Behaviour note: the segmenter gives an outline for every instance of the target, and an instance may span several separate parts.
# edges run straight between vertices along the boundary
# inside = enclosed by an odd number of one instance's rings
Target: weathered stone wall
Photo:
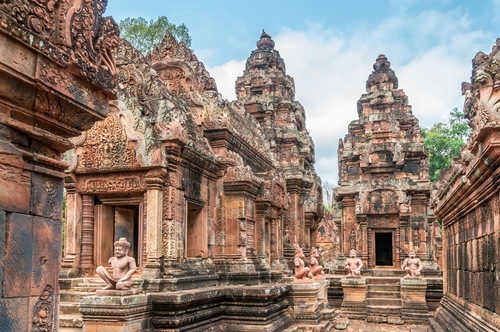
[[[498,59],[500,52],[499,40],[489,55],[479,51],[473,60],[471,83],[463,83],[462,90],[465,97],[464,112],[473,131],[467,144],[462,151],[460,159],[453,162],[452,167],[441,174],[439,189],[435,194],[434,201],[436,214],[443,224],[443,262],[445,294],[432,325],[434,331],[497,331],[500,327],[500,289],[498,268],[500,261],[500,176],[500,117],[498,109],[498,101],[500,97]]]
[[[58,320],[57,306],[59,299],[58,275],[61,252],[61,227],[64,171],[68,165],[61,161],[61,154],[73,146],[67,138],[76,136],[106,116],[109,110],[108,101],[114,98],[116,68],[111,53],[118,43],[118,27],[111,18],[102,17],[106,7],[106,1],[37,1],[16,0],[0,2],[0,331],[56,331]],[[75,245],[68,243],[71,251]]]

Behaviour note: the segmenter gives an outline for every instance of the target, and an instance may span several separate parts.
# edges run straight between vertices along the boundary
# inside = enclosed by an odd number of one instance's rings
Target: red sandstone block
[[[4,271],[4,297],[18,297],[22,296],[26,297],[30,295],[31,286],[32,264],[32,217],[27,215],[13,213],[7,215],[7,220],[6,227],[7,231],[5,245],[5,255],[2,260]]]

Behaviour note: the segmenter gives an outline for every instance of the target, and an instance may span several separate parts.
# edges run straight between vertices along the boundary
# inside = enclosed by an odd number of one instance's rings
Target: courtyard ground
[[[427,332],[427,325],[396,325],[376,323],[368,323],[364,321],[356,320],[351,320],[348,328],[343,331],[352,332],[412,332]]]

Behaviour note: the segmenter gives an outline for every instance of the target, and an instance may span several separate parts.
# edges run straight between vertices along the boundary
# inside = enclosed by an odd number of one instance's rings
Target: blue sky
[[[460,92],[460,83],[470,77],[472,56],[479,50],[489,52],[499,34],[500,12],[500,0],[455,1],[445,0],[313,1],[249,1],[195,0],[183,1],[161,0],[109,0],[107,13],[119,21],[126,17],[154,18],[165,14],[173,23],[186,23],[192,37],[192,48],[216,80],[219,90],[225,98],[234,99],[234,80],[243,72],[244,64],[263,28],[272,35],[278,49],[285,60],[287,72],[295,78],[297,98],[306,108],[307,126],[315,142],[317,159],[316,166],[322,180],[337,184],[337,140],[345,135],[348,123],[357,118],[356,101],[364,91],[364,85],[376,56],[382,53],[387,55],[399,79],[400,86],[407,94],[414,113],[419,118],[421,126],[428,127],[436,122],[445,120],[452,107],[462,107],[463,102]]]

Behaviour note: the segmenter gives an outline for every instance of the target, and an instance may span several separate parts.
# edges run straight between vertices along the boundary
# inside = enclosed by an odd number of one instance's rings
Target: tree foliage
[[[150,52],[155,44],[159,44],[167,31],[175,37],[177,41],[182,42],[189,48],[191,45],[191,39],[188,28],[183,24],[177,25],[168,21],[168,17],[162,16],[154,20],[152,19],[149,21],[141,17],[135,18],[128,18],[121,20],[119,25],[121,33],[121,37],[129,41],[133,46],[144,54]]]
[[[429,129],[422,129],[423,140],[425,146],[429,152],[429,170],[430,178],[433,182],[438,180],[441,169],[450,167],[452,158],[460,157],[460,153],[470,133],[471,128],[468,126],[468,122],[463,113],[454,108],[450,113],[448,123],[438,123]]]

